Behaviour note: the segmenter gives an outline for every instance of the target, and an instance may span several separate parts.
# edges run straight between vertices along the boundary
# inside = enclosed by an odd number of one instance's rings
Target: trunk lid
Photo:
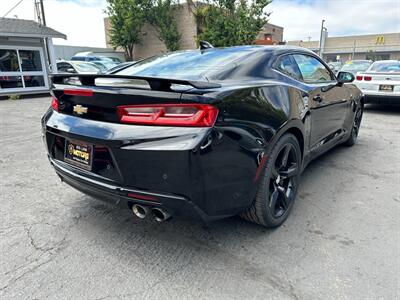
[[[53,76],[53,85],[52,92],[54,96],[58,101],[58,111],[61,113],[87,119],[109,122],[119,123],[120,119],[117,108],[121,106],[138,105],[170,104],[187,103],[204,103],[204,98],[200,95],[210,90],[221,86],[218,84],[205,82],[143,77],[110,75],[70,75],[58,74]],[[186,93],[191,90],[195,90],[198,96],[182,99],[182,92]]]
[[[363,72],[365,73],[361,73],[358,75],[364,76],[371,77],[371,80],[369,81],[388,81],[388,83],[391,82],[399,82],[400,80],[400,73],[387,72],[385,73],[367,72]]]

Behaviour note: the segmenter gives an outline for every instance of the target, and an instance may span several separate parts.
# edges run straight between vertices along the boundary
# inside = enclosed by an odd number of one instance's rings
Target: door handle
[[[313,100],[317,102],[322,102],[323,101],[323,97],[321,95],[317,95],[313,97]]]

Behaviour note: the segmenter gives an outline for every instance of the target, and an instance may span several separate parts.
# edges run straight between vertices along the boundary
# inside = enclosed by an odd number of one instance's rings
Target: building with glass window
[[[66,39],[66,35],[33,21],[27,20],[4,18],[0,18],[0,95],[15,93],[23,94],[28,93],[40,93],[48,91],[49,87],[49,81],[48,76],[51,65],[56,66],[52,38],[61,38]]]
[[[367,35],[356,35],[337,37],[329,37],[326,35],[323,41],[322,56],[326,62],[339,61],[344,62],[348,60],[385,60],[400,60],[400,32],[396,33],[369,34]],[[304,41],[298,40],[286,42],[290,45],[295,45],[307,48],[319,54],[319,41]]]

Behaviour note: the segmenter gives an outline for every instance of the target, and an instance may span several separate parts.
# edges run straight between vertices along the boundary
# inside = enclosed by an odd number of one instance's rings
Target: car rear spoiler
[[[170,91],[172,84],[185,85],[189,85],[197,89],[206,89],[219,88],[222,86],[217,83],[202,81],[197,81],[174,79],[160,78],[156,77],[134,76],[125,75],[105,74],[52,74],[50,77],[54,84],[67,84],[64,79],[71,78],[78,78],[82,85],[87,86],[96,86],[95,81],[97,78],[118,79],[125,79],[142,80],[147,81],[150,86],[151,90]]]

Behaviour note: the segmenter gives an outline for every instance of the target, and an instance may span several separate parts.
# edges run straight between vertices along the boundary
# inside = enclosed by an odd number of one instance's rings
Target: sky
[[[400,0],[274,0],[265,10],[271,13],[269,19],[270,23],[284,27],[284,40],[302,40],[306,41],[310,38],[316,41],[319,37],[321,20],[326,19],[325,26],[328,30],[330,36],[337,36],[357,34],[366,34],[400,32]],[[56,39],[53,43],[82,46],[105,47],[105,36],[103,19],[106,15],[104,11],[106,7],[106,0],[44,0],[46,19],[48,26],[67,35],[68,40]],[[34,0],[23,0],[7,17],[17,17],[21,19],[34,19]],[[0,18],[20,0],[0,0]]]

